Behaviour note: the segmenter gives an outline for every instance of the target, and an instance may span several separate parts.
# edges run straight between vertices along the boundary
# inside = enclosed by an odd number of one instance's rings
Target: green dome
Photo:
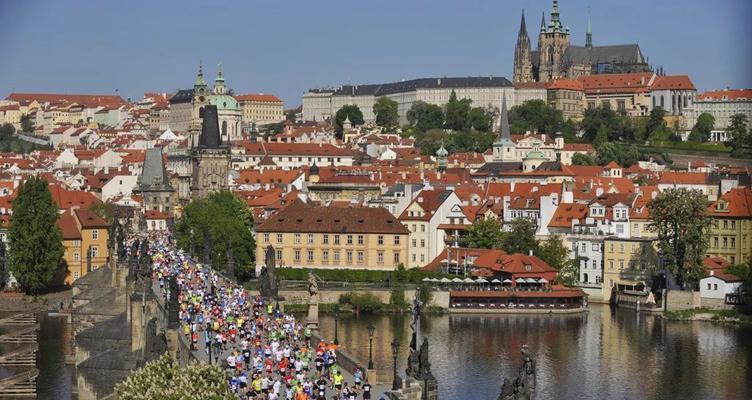
[[[213,105],[217,106],[218,111],[221,110],[240,110],[236,99],[229,95],[209,95],[209,103]]]
[[[445,157],[449,154],[447,150],[445,149],[443,145],[437,150],[436,155],[439,157]]]

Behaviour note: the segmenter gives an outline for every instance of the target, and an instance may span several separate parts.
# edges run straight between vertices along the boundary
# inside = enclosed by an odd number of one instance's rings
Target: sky
[[[228,85],[238,93],[262,92],[278,95],[288,108],[299,105],[306,89],[347,84],[377,83],[424,77],[461,76],[505,76],[511,80],[514,50],[522,9],[526,14],[528,31],[534,48],[542,12],[551,13],[551,0],[257,0],[235,1],[185,0],[116,1],[0,0],[0,98],[15,92],[119,94],[125,98],[139,99],[144,92],[168,92],[191,87],[201,60],[208,81],[212,83],[220,62]],[[752,87],[752,0],[560,0],[561,21],[571,29],[570,43],[584,45],[588,9],[591,13],[594,45],[638,43],[652,65],[662,65],[667,74],[688,74],[699,91],[714,89]]]

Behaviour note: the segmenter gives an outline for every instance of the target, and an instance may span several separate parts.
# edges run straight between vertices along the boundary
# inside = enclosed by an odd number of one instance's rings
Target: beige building
[[[640,291],[649,286],[650,275],[659,267],[660,261],[657,251],[657,239],[651,238],[627,238],[609,237],[604,239],[603,252],[604,261],[603,268],[603,299],[607,300],[611,298],[613,292],[621,290],[636,290]]]
[[[550,106],[557,110],[562,111],[564,119],[573,119],[577,120],[582,118],[586,105],[584,91],[582,82],[576,80],[558,79],[550,84],[547,89],[547,101]]]
[[[234,96],[242,111],[242,115],[241,119],[243,127],[249,127],[254,123],[260,126],[273,123],[278,123],[284,121],[284,105],[283,101],[274,95],[261,93],[257,94],[247,94]]]
[[[307,205],[301,202],[295,202],[256,227],[257,237],[257,260],[265,260],[265,252],[270,245],[276,252],[276,266],[300,268],[327,268],[391,270],[406,262],[408,253],[408,240],[410,232],[392,215],[386,209],[380,208],[354,207],[342,208]]]
[[[708,212],[712,219],[712,224],[708,233],[709,244],[706,252],[706,256],[719,256],[724,258],[732,264],[741,263],[752,255],[752,191],[748,188],[734,188],[724,194],[708,208]]]
[[[67,266],[68,274],[65,279],[65,283],[69,284],[88,273],[105,265],[108,257],[108,232],[109,224],[104,220],[89,210],[78,209],[60,216],[57,223],[63,237],[64,253],[63,259]],[[89,251],[91,261],[89,266]]]

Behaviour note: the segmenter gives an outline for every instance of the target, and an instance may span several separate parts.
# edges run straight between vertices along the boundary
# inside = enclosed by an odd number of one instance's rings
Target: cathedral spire
[[[206,82],[205,82],[203,73],[202,64],[201,60],[199,60],[199,68],[194,86],[195,88],[204,87],[206,86]]]
[[[587,28],[586,33],[586,47],[588,48],[592,48],[592,36],[591,21],[590,12],[588,12]]]
[[[545,32],[546,30],[545,16],[545,12],[542,12],[542,16],[541,23],[540,32]]]
[[[527,36],[526,24],[525,19],[524,8],[522,11],[521,22],[519,31],[518,36]]]
[[[553,3],[551,15],[551,25],[554,31],[562,29],[562,25],[560,20],[560,16],[558,4],[558,0],[553,0]]]

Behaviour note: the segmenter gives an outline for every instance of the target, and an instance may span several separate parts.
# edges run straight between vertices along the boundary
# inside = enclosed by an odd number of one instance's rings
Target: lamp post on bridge
[[[339,309],[335,308],[334,314],[335,330],[333,343],[337,345],[339,344],[338,337],[338,320],[340,315],[339,313]]]
[[[371,323],[369,323],[368,328],[367,326],[369,337],[369,354],[368,369],[373,371],[374,367],[372,356],[372,347],[374,334],[375,330],[375,326]]]
[[[401,388],[402,384],[401,380],[397,372],[397,361],[400,342],[395,338],[391,343],[392,352],[393,358],[393,377],[392,390],[398,390]]]

